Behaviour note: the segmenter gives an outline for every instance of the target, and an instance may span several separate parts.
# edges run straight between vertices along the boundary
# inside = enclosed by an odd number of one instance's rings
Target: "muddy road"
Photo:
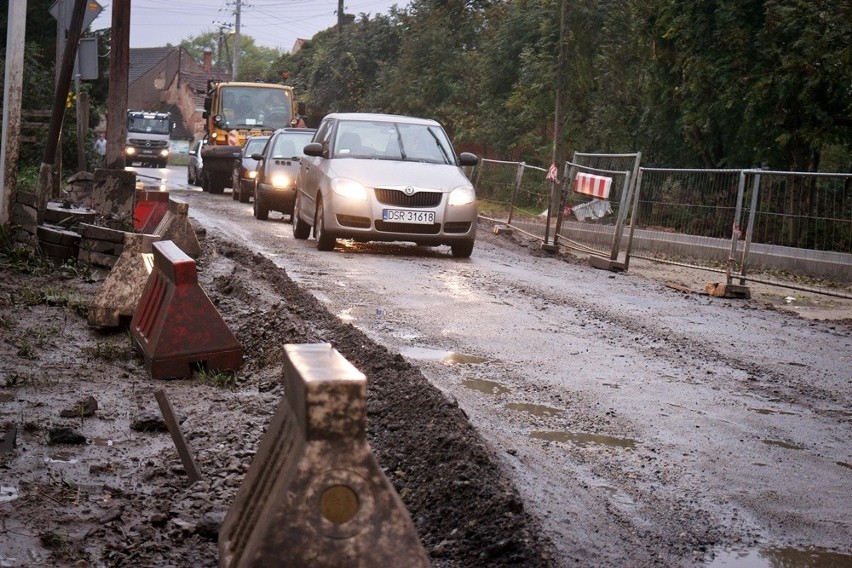
[[[852,326],[843,302],[833,303],[835,320],[816,321],[773,308],[764,296],[745,301],[679,293],[636,269],[625,275],[596,270],[577,258],[545,256],[521,240],[493,235],[483,225],[471,259],[454,260],[446,247],[433,249],[393,244],[362,244],[340,241],[332,253],[317,252],[314,240],[294,240],[291,225],[276,213],[266,223],[253,219],[250,205],[235,203],[228,192],[215,197],[181,185],[172,195],[189,203],[191,219],[211,234],[236,241],[267,257],[339,317],[418,366],[428,379],[463,409],[512,475],[529,509],[540,520],[567,567],[580,559],[599,558],[604,565],[631,557],[639,565],[653,564],[672,554],[694,564],[772,566],[825,566],[852,563],[852,514]]]

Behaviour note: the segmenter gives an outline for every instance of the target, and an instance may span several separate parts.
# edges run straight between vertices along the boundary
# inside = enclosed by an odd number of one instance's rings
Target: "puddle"
[[[462,354],[451,351],[440,350],[420,347],[409,347],[401,350],[400,354],[406,357],[416,359],[429,361],[440,362],[446,365],[459,364],[479,364],[487,362],[488,359],[476,356]]]
[[[783,441],[779,440],[773,440],[765,439],[761,441],[768,445],[780,447],[786,449],[801,450],[805,449],[804,446],[798,445]]]
[[[366,307],[354,307],[345,309],[336,315],[343,323],[351,323],[360,319],[366,319],[372,316],[375,316],[381,318],[385,315],[383,310],[379,313],[380,308],[371,310]]]
[[[716,552],[712,561],[704,565],[711,568],[731,567],[742,568],[832,568],[852,565],[852,555],[845,554],[819,549],[768,548],[767,549],[740,551],[726,551]]]
[[[791,415],[795,416],[797,413],[792,412],[766,408],[749,408],[749,411],[755,412],[759,414],[768,415]]]
[[[628,438],[621,438],[603,435],[562,431],[537,431],[530,434],[531,438],[557,442],[569,442],[582,447],[585,447],[592,444],[618,448],[633,448],[636,444],[635,440]]]
[[[498,382],[482,379],[466,379],[462,382],[462,386],[471,390],[474,390],[482,392],[486,394],[495,395],[507,394],[511,392],[509,388]]]
[[[76,454],[69,452],[64,451],[60,451],[50,455],[49,457],[45,458],[45,463],[67,463],[72,464],[77,463],[77,459],[74,458]]]
[[[526,412],[538,417],[547,417],[556,416],[562,413],[562,410],[541,405],[518,403],[508,403],[504,407],[511,410],[516,410]]]
[[[852,464],[846,463],[845,462],[837,461],[836,464],[842,467],[849,468],[847,469],[852,469]]]

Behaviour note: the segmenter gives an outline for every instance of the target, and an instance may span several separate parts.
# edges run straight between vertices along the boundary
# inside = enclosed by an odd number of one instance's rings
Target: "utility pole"
[[[561,0],[561,8],[559,42],[559,49],[555,71],[555,101],[552,164],[556,166],[557,176],[563,173],[559,170],[564,163],[564,155],[565,151],[563,136],[562,111],[563,98],[567,88],[567,73],[565,67],[567,56],[566,36],[567,16],[567,0]],[[558,250],[556,243],[557,236],[555,227],[552,242],[549,235],[551,217],[556,218],[558,227],[558,216],[562,213],[558,210],[561,198],[560,185],[556,180],[550,180],[551,189],[550,202],[548,209],[547,221],[542,249],[553,251]]]
[[[240,46],[241,14],[242,0],[236,0],[235,19],[235,25],[234,50],[232,72],[232,79],[236,81],[240,55]]]
[[[105,164],[105,168],[110,169],[123,170],[125,166],[124,147],[126,143],[127,131],[126,119],[127,115],[129,64],[129,45],[131,0],[113,0],[112,15],[112,30],[110,56],[109,95],[107,114],[107,150]]]
[[[337,19],[338,30],[338,34],[341,34],[344,23],[344,0],[338,0]]]

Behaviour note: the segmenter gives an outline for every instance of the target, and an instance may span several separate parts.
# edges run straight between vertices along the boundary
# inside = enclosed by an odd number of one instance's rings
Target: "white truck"
[[[168,165],[170,136],[174,126],[170,113],[129,110],[127,114],[127,139],[125,147],[125,153],[127,165],[139,163],[143,166],[164,168]]]

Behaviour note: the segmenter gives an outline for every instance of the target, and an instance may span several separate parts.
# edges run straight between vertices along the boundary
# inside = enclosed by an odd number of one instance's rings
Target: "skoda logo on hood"
[[[408,196],[412,196],[416,191],[414,187],[410,185],[407,185],[403,190],[404,194]]]

